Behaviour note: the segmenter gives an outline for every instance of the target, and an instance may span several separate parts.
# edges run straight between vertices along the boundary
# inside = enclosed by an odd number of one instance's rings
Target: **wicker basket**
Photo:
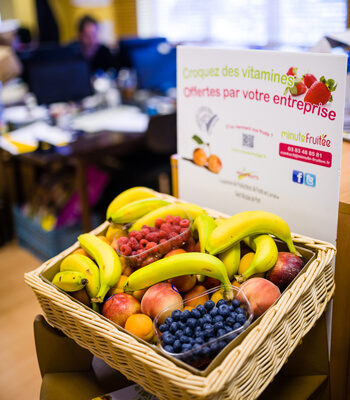
[[[281,368],[300,341],[305,336],[325,310],[327,304],[332,297],[335,288],[333,270],[333,262],[336,251],[335,247],[328,243],[299,235],[292,234],[294,243],[314,251],[316,255],[305,273],[300,274],[272,307],[265,313],[237,346],[233,348],[221,362],[205,376],[201,376],[181,367],[147,345],[136,339],[112,323],[76,301],[41,278],[42,272],[56,265],[66,256],[79,247],[77,243],[33,271],[25,274],[25,281],[33,290],[49,323],[62,331],[69,337],[130,379],[161,399],[255,399],[261,394]],[[110,223],[106,222],[91,232],[97,235],[106,231]],[[228,216],[207,208],[209,215],[224,217]],[[170,196],[162,196],[173,201],[178,200]]]

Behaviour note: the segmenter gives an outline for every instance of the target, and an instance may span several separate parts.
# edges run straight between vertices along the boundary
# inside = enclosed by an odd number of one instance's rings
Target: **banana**
[[[207,212],[201,207],[196,204],[190,203],[178,202],[174,204],[179,204],[185,208],[193,220],[197,217],[202,214],[207,214]]]
[[[60,271],[77,271],[83,273],[88,280],[88,282],[85,287],[90,299],[96,297],[98,293],[100,286],[100,274],[99,269],[95,263],[88,257],[81,254],[71,254],[64,258],[60,265]]]
[[[198,206],[194,205],[190,205],[183,203],[176,203],[166,206],[162,207],[149,213],[142,217],[138,220],[130,227],[129,231],[138,230],[142,229],[143,225],[154,226],[155,224],[155,219],[160,218],[164,219],[168,215],[179,216],[183,218],[190,218],[194,219],[200,214],[200,210],[202,210],[202,213],[205,213],[204,209]]]
[[[205,253],[193,252],[175,254],[174,256],[163,258],[133,272],[125,282],[123,286],[124,292],[130,292],[147,288],[160,282],[182,275],[203,275],[212,277],[219,280],[224,286],[231,285],[225,266],[217,257]],[[227,300],[231,299],[232,295],[229,294]],[[228,290],[227,292],[232,292]]]
[[[72,292],[80,290],[85,287],[88,282],[88,279],[86,279],[84,274],[80,272],[76,271],[60,271],[53,277],[52,283],[59,288],[63,290],[68,292]]]
[[[191,231],[192,235],[198,235],[199,240],[200,244],[200,251],[201,253],[205,253],[206,243],[211,233],[216,227],[217,226],[215,222],[214,218],[206,214],[202,214],[195,218],[195,219],[191,227]]]
[[[112,214],[117,211],[122,207],[132,202],[143,199],[148,198],[154,198],[159,197],[159,194],[155,191],[149,188],[142,186],[137,186],[126,190],[122,192],[112,200],[107,209],[106,215],[106,219],[109,220]]]
[[[237,274],[240,262],[241,251],[240,242],[237,242],[231,246],[226,250],[223,252],[218,254],[219,259],[223,262],[227,270],[228,276],[230,280],[232,280],[236,274]]]
[[[240,283],[257,273],[262,273],[267,271],[272,268],[275,264],[277,260],[278,254],[278,249],[276,244],[272,237],[264,234],[262,235],[251,236],[243,240],[255,253],[252,261],[249,267],[240,275],[236,275],[236,280]]]
[[[120,208],[111,214],[109,218],[110,221],[121,224],[133,222],[147,214],[155,210],[160,208],[172,204],[168,201],[164,200],[160,198],[148,198],[135,201]]]
[[[92,234],[87,233],[77,236],[81,246],[97,263],[99,267],[100,279],[100,288],[96,296],[91,300],[94,302],[103,302],[105,296],[111,287],[117,283],[120,277],[122,269],[122,265],[118,255],[111,246]]]
[[[223,252],[233,244],[248,236],[259,234],[271,234],[284,241],[287,245],[290,252],[298,256],[302,256],[295,248],[292,239],[290,229],[286,221],[277,215],[266,211],[245,211],[234,215],[219,225],[212,233],[208,239],[206,249],[209,253],[214,255]]]

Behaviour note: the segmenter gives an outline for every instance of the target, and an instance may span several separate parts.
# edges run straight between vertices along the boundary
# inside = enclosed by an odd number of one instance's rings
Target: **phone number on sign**
[[[332,154],[329,152],[319,151],[321,150],[310,149],[298,146],[294,146],[289,144],[284,143],[280,143],[279,148],[279,155],[282,157],[294,159],[305,162],[319,165],[330,168],[332,164]]]

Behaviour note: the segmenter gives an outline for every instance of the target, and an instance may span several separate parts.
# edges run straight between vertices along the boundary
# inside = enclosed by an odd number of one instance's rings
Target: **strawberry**
[[[286,75],[291,76],[296,76],[297,72],[297,68],[295,67],[290,67],[286,74]]]
[[[306,74],[302,76],[304,77],[302,77],[307,88],[310,88],[312,84],[316,81],[317,81],[317,79],[313,74],[309,73]]]
[[[332,102],[333,100],[331,92],[335,91],[337,86],[334,80],[330,79],[326,80],[324,76],[322,76],[319,81],[315,81],[311,86],[305,96],[303,101],[313,104],[319,104],[323,105],[328,102]]]
[[[302,94],[306,92],[306,87],[303,81],[300,79],[296,77],[294,79],[295,82],[293,87],[287,87],[284,93],[285,96],[289,90],[290,92],[290,94],[294,96],[297,96]]]

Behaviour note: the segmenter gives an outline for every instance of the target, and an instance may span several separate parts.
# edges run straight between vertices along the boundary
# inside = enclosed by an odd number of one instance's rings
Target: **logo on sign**
[[[314,174],[306,173],[305,174],[305,185],[313,187],[315,187],[316,183],[316,176]]]
[[[293,170],[293,182],[300,184],[305,184],[306,186],[315,187],[316,185],[316,175],[309,173],[304,172],[296,170]]]
[[[304,173],[301,171],[293,170],[293,182],[295,182],[299,184],[303,184],[304,178]]]

